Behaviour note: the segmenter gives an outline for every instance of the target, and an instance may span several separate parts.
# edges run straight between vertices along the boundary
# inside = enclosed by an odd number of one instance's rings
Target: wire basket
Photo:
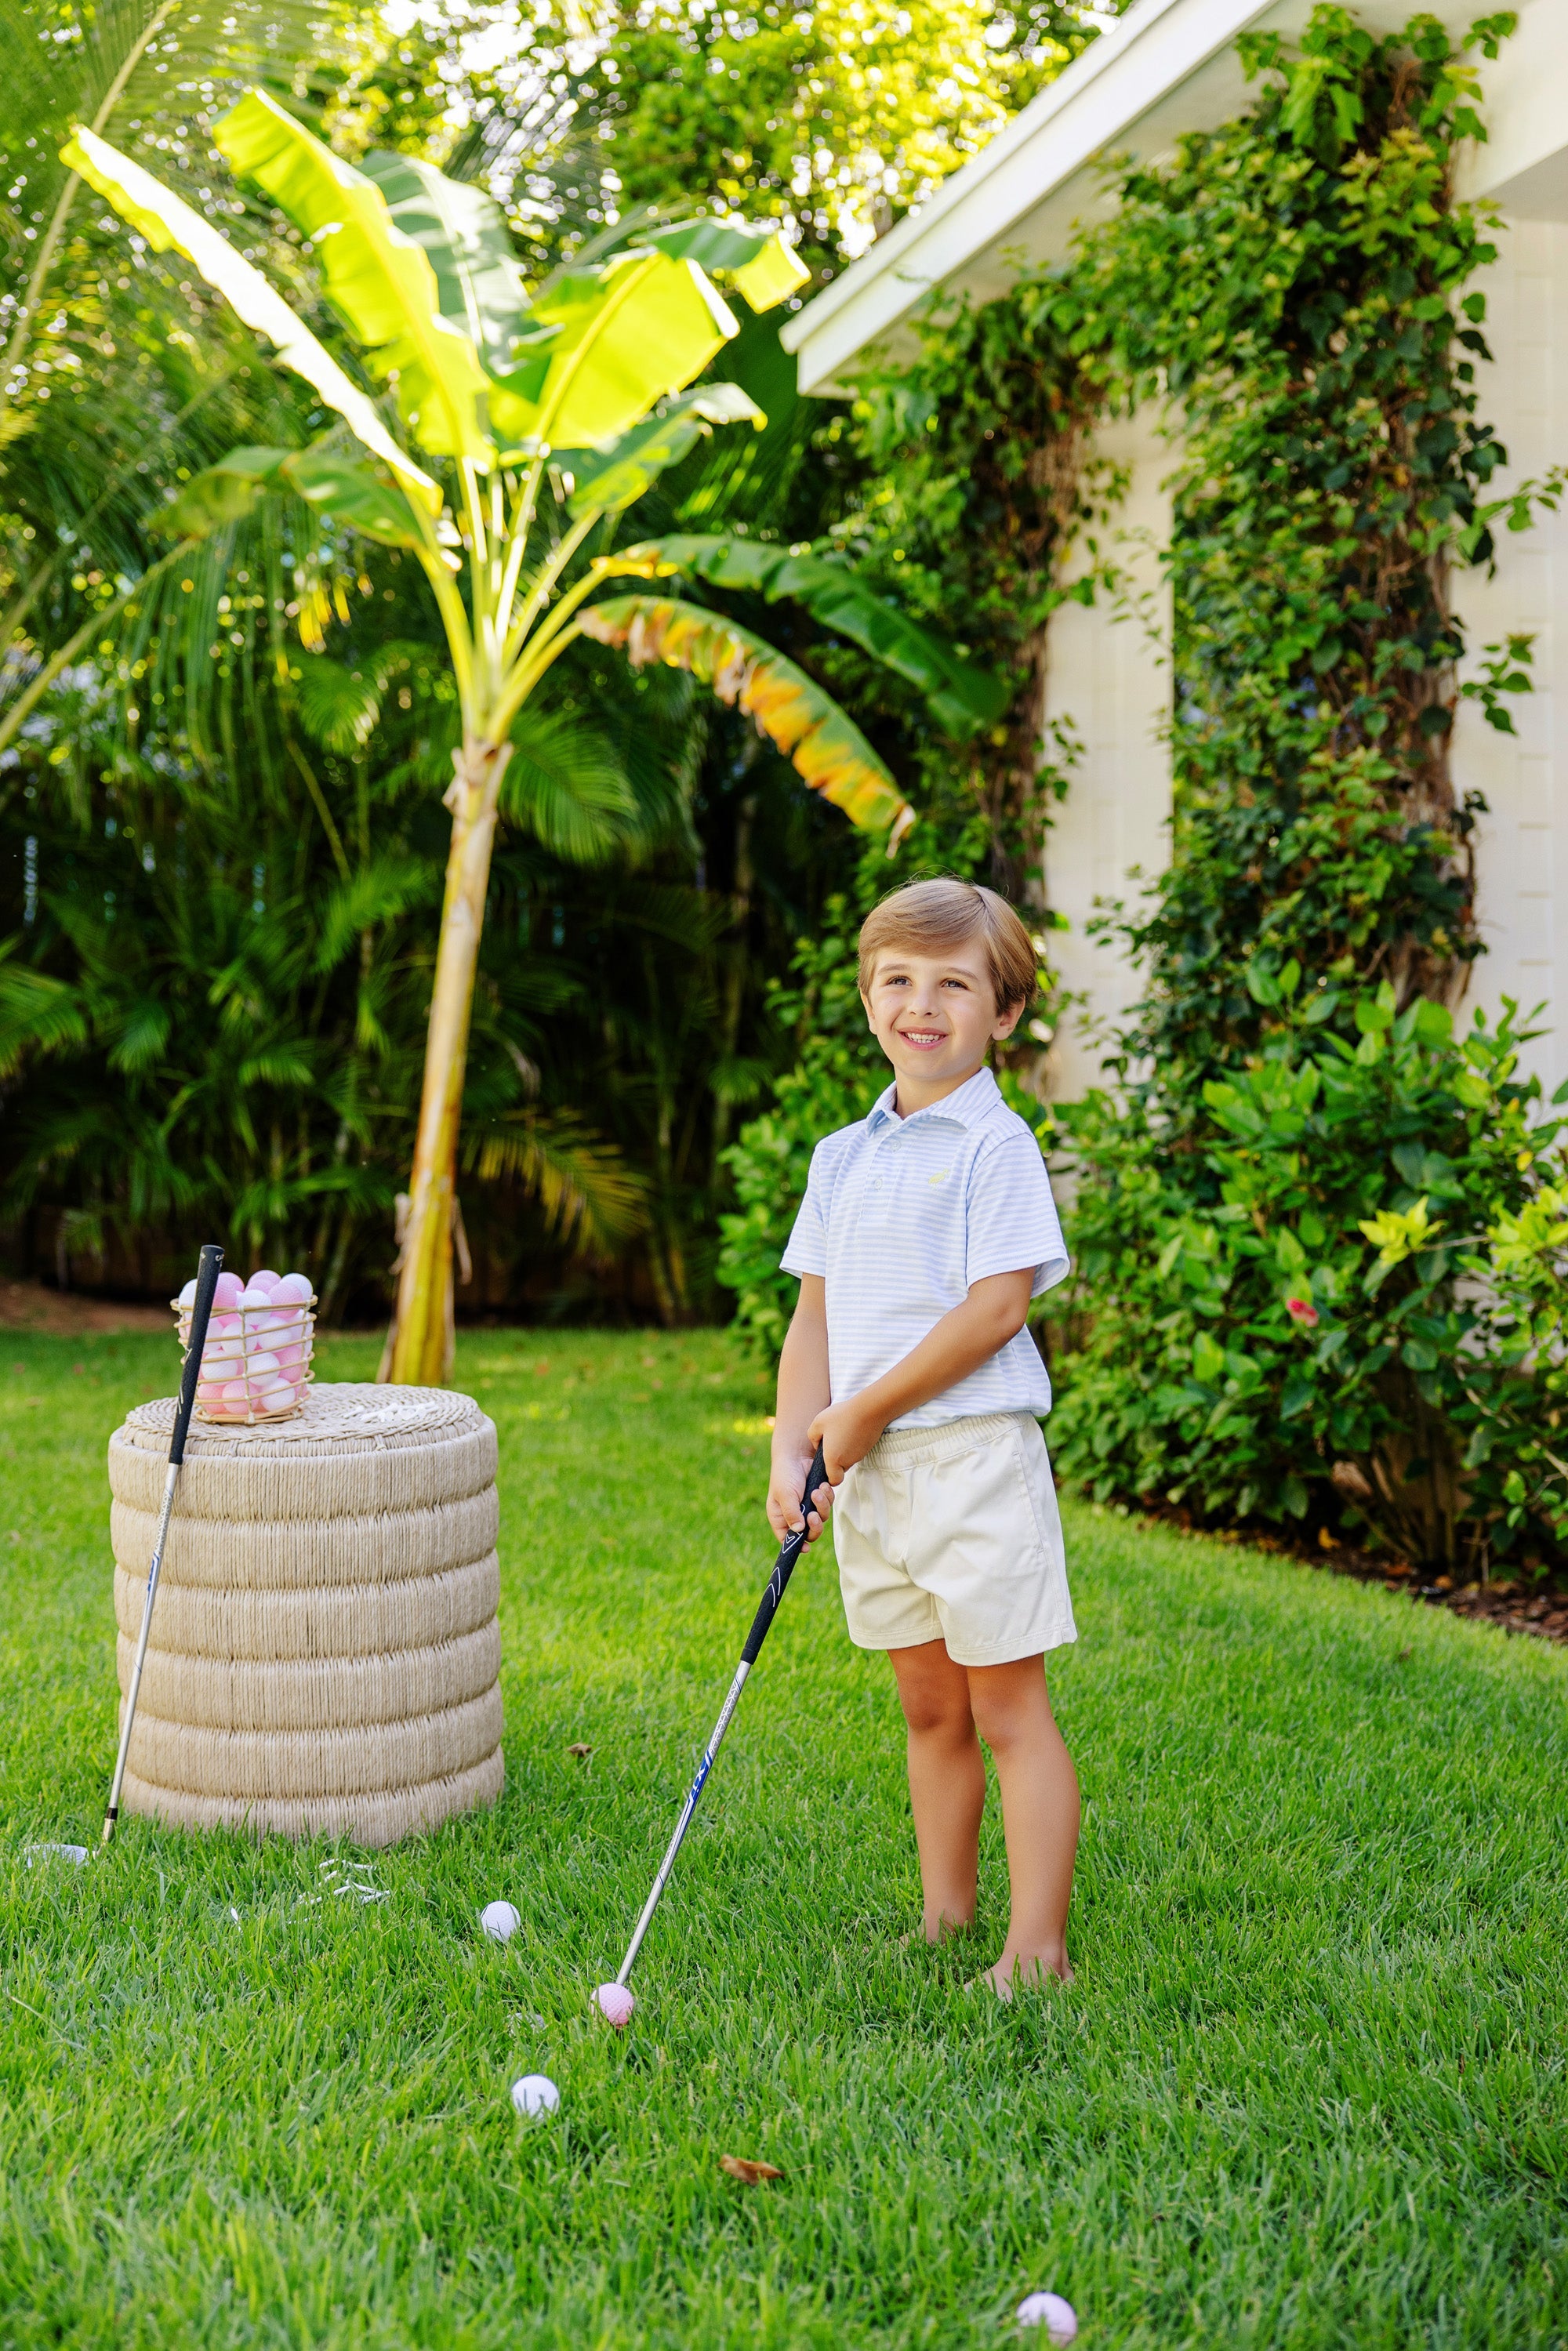
[[[212,1311],[196,1395],[196,1417],[210,1424],[249,1425],[289,1419],[300,1411],[313,1381],[312,1364],[316,1297],[313,1292],[308,1301],[266,1306],[235,1306]],[[181,1347],[188,1352],[192,1311],[172,1300]]]

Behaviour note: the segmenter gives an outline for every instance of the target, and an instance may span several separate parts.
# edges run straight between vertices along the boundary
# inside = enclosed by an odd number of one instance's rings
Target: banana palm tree
[[[263,91],[253,89],[214,128],[215,143],[239,179],[265,193],[308,242],[325,294],[374,375],[392,386],[401,434],[265,277],[193,207],[87,126],[77,130],[62,158],[159,251],[175,247],[340,421],[307,447],[242,446],[198,475],[168,508],[164,527],[186,542],[230,523],[267,496],[293,496],[329,521],[413,555],[423,570],[442,620],[463,718],[446,802],[452,829],[396,1312],[387,1362],[393,1380],[433,1383],[445,1376],[459,1128],[475,977],[501,788],[514,724],[570,643],[584,636],[689,673],[748,714],[811,788],[894,843],[912,811],[861,732],[812,680],[750,630],[656,585],[684,572],[803,600],[973,723],[993,706],[992,687],[836,567],[781,557],[759,569],[736,542],[707,537],[612,549],[616,518],[713,426],[766,423],[737,386],[699,379],[738,327],[715,280],[723,279],[758,311],[784,300],[806,276],[779,236],[708,218],[645,228],[634,243],[572,263],[528,296],[503,215],[489,196],[402,153],[376,153],[350,167]],[[642,592],[598,594],[614,578],[644,581]]]

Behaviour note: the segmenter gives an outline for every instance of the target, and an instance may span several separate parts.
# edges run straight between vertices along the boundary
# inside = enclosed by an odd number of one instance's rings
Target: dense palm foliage
[[[0,757],[0,1178],[14,1259],[135,1286],[165,1281],[193,1216],[276,1252],[307,1249],[335,1305],[374,1310],[384,1284],[417,1085],[444,824],[431,790],[448,776],[456,715],[441,676],[434,609],[398,551],[307,538],[266,513],[229,528],[89,638]],[[727,1186],[718,1155],[789,1045],[768,1028],[767,985],[844,870],[842,831],[747,722],[668,673],[631,676],[597,647],[577,645],[559,664],[559,710],[517,744],[508,778],[475,1017],[460,1187],[475,1273],[462,1301],[685,1316],[711,1310],[715,1217]],[[309,32],[268,35],[269,83],[350,151],[379,143],[434,155],[506,195],[518,252],[539,271],[601,232],[617,126],[642,31],[612,17],[587,68],[544,17],[501,68],[462,67],[439,21],[391,41],[368,19],[314,16]],[[89,204],[76,292],[58,332],[85,333],[93,299],[117,298],[77,511],[112,481],[112,397],[127,418],[127,528],[60,568],[26,659],[58,652],[80,623],[83,600],[111,601],[169,550],[137,518],[236,437],[298,445],[321,422],[269,371],[261,381],[188,269],[136,255]],[[726,528],[759,541],[815,541],[846,506],[857,463],[821,407],[800,402],[769,322],[752,321],[722,367],[769,415],[768,431],[720,436],[670,470],[627,517],[622,538]],[[810,131],[819,193],[804,204],[769,167],[752,208],[784,217],[820,268],[835,243],[825,154],[854,124],[818,99]],[[683,120],[639,114],[636,198],[677,214],[703,202]],[[823,675],[849,675],[820,621],[737,587],[695,590]],[[106,135],[149,160],[186,193],[217,170],[200,138],[173,139],[137,85]],[[897,684],[879,695],[873,738],[904,773],[931,717]],[[178,112],[212,121],[255,57],[179,67]],[[24,494],[14,446],[5,486],[13,559],[49,529],[49,485]],[[306,283],[275,215],[252,206],[232,234],[258,259]],[[737,121],[773,108],[766,43],[729,66]],[[88,110],[66,79],[47,133]],[[706,68],[697,43],[672,64],[672,88]]]

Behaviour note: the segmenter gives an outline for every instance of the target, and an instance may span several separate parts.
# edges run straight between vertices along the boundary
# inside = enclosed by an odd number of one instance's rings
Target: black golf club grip
[[[207,1244],[201,1248],[188,1343],[180,1390],[169,1459],[175,1468],[183,1464],[188,1429],[193,1407],[216,1284],[225,1254],[218,1245]]]
[[[813,1493],[828,1481],[823,1447],[820,1443],[807,1478],[802,1499],[802,1528],[787,1538],[779,1552],[741,1655],[747,1667],[755,1663],[799,1558],[809,1540],[809,1519]]]

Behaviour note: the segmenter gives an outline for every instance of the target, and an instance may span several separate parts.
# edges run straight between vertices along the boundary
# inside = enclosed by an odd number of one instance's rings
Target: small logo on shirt
[[[944,1168],[930,1175],[927,1179],[928,1185],[932,1186],[939,1186],[946,1181],[951,1171],[947,1168]]]

